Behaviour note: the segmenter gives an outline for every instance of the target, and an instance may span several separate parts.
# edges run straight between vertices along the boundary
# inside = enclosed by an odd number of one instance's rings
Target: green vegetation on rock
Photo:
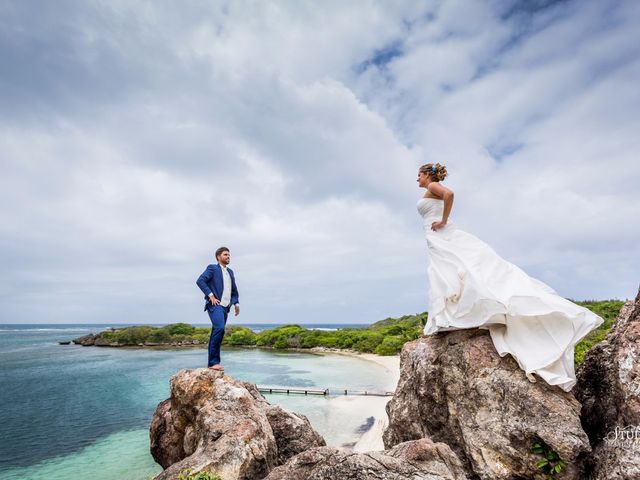
[[[536,464],[537,468],[546,474],[546,480],[553,480],[553,477],[561,472],[566,466],[566,464],[554,450],[541,440],[534,443],[530,451],[542,457]]]
[[[257,334],[248,329],[241,333],[237,331],[224,339],[227,343],[233,345],[243,345],[236,340],[242,335],[247,337],[251,343],[243,343],[263,347],[268,347],[278,349],[288,349],[292,348],[301,349],[318,347],[354,350],[360,352],[376,353],[382,355],[396,355],[407,341],[414,340],[420,336],[426,319],[426,314],[403,316],[398,319],[390,318],[376,323],[366,328],[344,328],[334,331],[316,330],[305,328],[299,325],[287,325],[263,331]]]
[[[573,301],[576,303],[592,311],[604,319],[604,323],[598,328],[591,332],[580,342],[575,346],[574,361],[576,367],[582,362],[587,351],[604,339],[612,327],[619,312],[624,304],[624,302],[619,300],[605,300],[603,301]]]
[[[207,472],[191,473],[191,469],[186,469],[181,471],[178,477],[178,480],[221,480],[220,476]]]
[[[94,344],[98,346],[109,346],[113,345],[124,346],[151,345],[156,344],[167,345],[185,343],[199,344],[202,343],[207,344],[210,332],[210,329],[206,327],[197,328],[185,323],[174,323],[162,327],[142,326],[134,326],[108,330],[102,332],[95,336],[94,340]]]
[[[366,328],[343,328],[335,331],[315,330],[296,325],[286,325],[256,333],[247,327],[227,325],[223,344],[231,346],[253,346],[278,349],[308,349],[316,347],[335,349],[347,349],[384,355],[393,355],[398,354],[405,342],[418,338],[421,334],[427,315],[423,313],[418,315],[409,315],[397,319],[389,318],[376,323]],[[185,323],[176,323],[161,327],[143,326],[133,326],[107,330],[94,335],[77,338],[73,342],[85,345],[108,346],[207,346],[211,328],[203,327],[195,327]]]

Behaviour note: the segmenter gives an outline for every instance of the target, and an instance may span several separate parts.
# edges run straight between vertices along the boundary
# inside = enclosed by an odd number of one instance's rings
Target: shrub
[[[319,340],[318,336],[312,334],[315,332],[310,332],[310,334],[304,336],[302,340],[301,348],[311,348],[319,346]]]
[[[274,348],[279,349],[285,349],[289,347],[288,343],[286,339],[287,338],[281,337],[283,338],[278,338],[278,339],[273,345]]]
[[[208,472],[191,473],[191,469],[186,469],[181,471],[178,477],[178,480],[222,480],[217,474],[213,474]]]
[[[161,329],[166,331],[169,335],[174,336],[187,336],[191,335],[195,332],[196,328],[191,325],[184,323],[176,323],[174,324],[170,324],[163,327]]]
[[[536,463],[536,467],[546,474],[548,480],[552,480],[554,476],[562,471],[566,467],[566,463],[560,458],[558,454],[542,441],[534,443],[531,449],[531,452],[539,455],[543,458]]]
[[[359,352],[364,352],[373,353],[378,345],[382,342],[384,338],[383,334],[376,332],[368,331],[364,331],[359,334],[357,340],[352,347]]]
[[[227,333],[225,336],[226,343],[230,345],[255,345],[257,338],[257,334],[248,328],[240,328],[230,333],[232,334]]]
[[[202,344],[208,344],[208,343],[210,336],[210,330],[208,333],[202,334],[199,333],[192,336],[192,338]]]
[[[400,336],[392,336],[384,338],[381,344],[376,347],[375,353],[379,355],[395,355],[400,352],[405,342],[405,338]]]
[[[154,327],[142,326],[135,326],[122,329],[116,330],[114,340],[123,345],[135,345],[146,342],[149,335],[154,331]]]
[[[157,343],[161,343],[166,342],[170,340],[170,335],[167,331],[162,329],[158,329],[150,334],[147,340],[147,341]]]
[[[604,322],[600,327],[591,332],[580,342],[576,346],[574,352],[574,363],[576,367],[581,364],[584,359],[585,354],[594,346],[603,340],[611,329],[620,310],[624,304],[624,301],[614,300],[607,300],[603,301],[594,301],[574,302],[592,311],[603,318]]]

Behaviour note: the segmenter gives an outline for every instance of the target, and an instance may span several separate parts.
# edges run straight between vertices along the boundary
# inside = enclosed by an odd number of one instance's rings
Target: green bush
[[[375,350],[375,353],[379,355],[395,355],[399,353],[403,346],[406,341],[405,337],[397,336],[390,336],[384,338],[381,344],[378,345]]]
[[[191,325],[184,323],[177,323],[173,324],[170,324],[163,327],[161,329],[166,331],[169,335],[174,336],[189,336],[195,333],[196,328]]]
[[[225,336],[226,343],[230,345],[255,345],[257,338],[257,334],[248,328],[240,328],[230,332],[232,333],[227,332]]]
[[[191,473],[191,469],[186,469],[181,471],[178,477],[178,480],[221,480],[221,477],[216,474],[208,473],[210,472],[205,472]]]
[[[210,336],[210,330],[208,333],[202,334],[199,333],[192,336],[193,339],[198,341],[201,344],[208,344],[208,343]]]
[[[106,331],[99,333],[98,336],[106,340],[116,341],[117,336],[116,332],[109,331]]]
[[[154,327],[142,326],[134,326],[121,329],[115,330],[113,340],[122,345],[137,345],[146,341],[150,334],[154,331]]]
[[[285,349],[289,347],[289,345],[286,338],[285,337],[281,337],[277,339],[273,345],[274,348],[279,349]]]
[[[566,467],[566,463],[561,458],[553,449],[541,440],[534,443],[531,449],[531,452],[538,455],[542,458],[536,463],[536,467],[546,475],[547,480],[552,480],[554,476],[560,473]]]
[[[592,301],[574,302],[592,311],[603,318],[604,322],[600,327],[591,332],[580,342],[576,346],[574,352],[574,363],[576,367],[581,364],[584,359],[585,354],[594,346],[603,340],[611,329],[620,310],[624,304],[624,301],[614,300],[607,300],[603,301]]]
[[[353,348],[359,352],[372,353],[374,352],[378,345],[382,343],[384,339],[384,334],[373,331],[365,330],[359,333],[356,341],[353,345]]]
[[[159,329],[159,330],[153,332],[149,335],[148,340],[149,342],[160,343],[167,342],[169,341],[171,337],[169,333],[167,331],[163,329]]]
[[[336,337],[336,344],[338,348],[347,349],[353,348],[353,347],[356,342],[358,338],[358,334],[356,330],[344,330]]]
[[[310,334],[305,335],[302,339],[301,348],[313,348],[319,346],[319,338],[317,335],[313,335],[314,332],[310,332]]]
[[[318,342],[318,346],[329,348],[339,348],[338,339],[335,335],[330,335],[334,332],[321,332],[322,334],[317,337]]]

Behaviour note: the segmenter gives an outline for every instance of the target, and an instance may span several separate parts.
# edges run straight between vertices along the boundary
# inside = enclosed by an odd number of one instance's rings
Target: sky
[[[240,294],[240,323],[364,323],[428,310],[427,245],[415,202],[425,193],[416,186],[417,167],[431,161],[446,165],[450,176],[442,183],[456,192],[451,218],[457,226],[488,243],[500,255],[570,299],[633,298],[640,282],[640,32],[640,1],[509,1],[505,0],[387,1],[38,1],[0,1],[0,323],[207,323],[202,296],[194,281],[214,259],[215,248],[228,246]]]

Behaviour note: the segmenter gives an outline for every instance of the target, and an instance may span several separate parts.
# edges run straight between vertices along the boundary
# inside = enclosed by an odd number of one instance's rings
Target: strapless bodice
[[[442,217],[444,206],[444,201],[440,199],[432,198],[423,198],[418,199],[417,208],[420,215],[425,219],[430,219],[435,218],[439,220],[443,218]]]

